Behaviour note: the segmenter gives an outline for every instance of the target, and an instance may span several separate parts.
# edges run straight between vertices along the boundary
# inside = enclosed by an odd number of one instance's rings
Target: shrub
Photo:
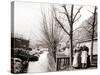
[[[16,57],[22,59],[24,61],[25,61],[29,59],[29,51],[22,48],[14,48],[14,57]]]

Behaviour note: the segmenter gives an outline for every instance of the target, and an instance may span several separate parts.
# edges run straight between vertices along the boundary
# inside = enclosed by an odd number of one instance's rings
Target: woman
[[[80,47],[78,46],[75,50],[74,54],[73,65],[74,68],[79,68],[79,63],[80,51]]]
[[[87,68],[87,64],[88,52],[88,47],[84,45],[82,50],[81,57],[82,68]]]

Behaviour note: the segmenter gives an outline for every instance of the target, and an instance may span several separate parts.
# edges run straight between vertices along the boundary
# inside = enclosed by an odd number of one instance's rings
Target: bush
[[[24,61],[28,60],[30,55],[29,56],[29,51],[22,48],[15,48],[14,51],[14,57],[16,57],[22,59]]]
[[[38,61],[38,57],[33,55],[30,55],[29,61]]]

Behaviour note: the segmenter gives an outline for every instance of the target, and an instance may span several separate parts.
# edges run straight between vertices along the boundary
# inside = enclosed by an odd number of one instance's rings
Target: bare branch
[[[65,32],[69,35],[70,35],[67,30],[63,27],[63,25],[57,18],[56,16],[55,18],[56,20]]]
[[[89,22],[88,23],[88,24],[92,26],[94,25]]]
[[[75,29],[74,28],[73,32],[81,28],[83,27],[79,27]]]
[[[60,12],[59,13],[67,15],[66,14],[65,12]]]
[[[89,34],[91,37],[91,31],[90,30],[86,30],[88,29],[84,26],[82,26]]]
[[[71,22],[75,21],[73,19],[73,15],[74,5],[72,5],[71,8],[71,14],[70,19],[71,17]]]
[[[70,18],[69,14],[66,8],[66,5],[61,6],[63,7],[66,13],[64,14],[67,16],[69,24],[70,24],[71,21]]]
[[[80,19],[81,18],[81,14],[77,19],[74,20],[74,23]]]
[[[86,11],[88,11],[93,14],[95,13],[89,10]],[[96,5],[95,7],[95,11],[97,9]]]
[[[82,8],[81,6],[76,13],[73,19],[73,22]]]
[[[93,14],[95,12],[93,12],[89,10],[88,11]]]

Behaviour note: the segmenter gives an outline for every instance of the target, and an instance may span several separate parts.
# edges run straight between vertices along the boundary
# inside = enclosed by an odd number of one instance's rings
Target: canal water
[[[28,73],[32,73],[36,72],[34,73],[39,72],[48,72],[48,60],[47,56],[48,52],[45,51],[41,54],[40,55],[39,60],[34,62],[35,61],[30,61],[28,67]]]

